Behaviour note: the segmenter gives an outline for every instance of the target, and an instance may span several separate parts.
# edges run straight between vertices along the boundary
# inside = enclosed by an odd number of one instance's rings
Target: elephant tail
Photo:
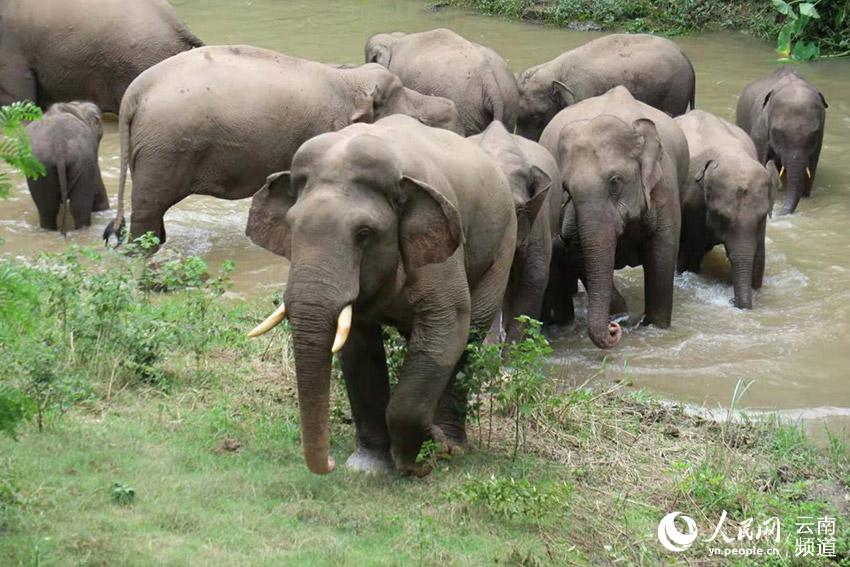
[[[70,205],[68,192],[67,165],[65,159],[61,157],[56,164],[57,174],[60,190],[60,197],[61,201],[57,220],[62,236],[66,238],[67,234],[68,218]]]
[[[485,86],[486,95],[489,103],[493,121],[499,121],[505,124],[506,120],[505,115],[506,111],[499,87],[499,84],[491,69],[487,75]]]
[[[129,166],[130,146],[130,127],[135,109],[130,102],[133,98],[129,90],[122,101],[119,117],[120,161],[119,189],[117,198],[116,217],[106,227],[103,234],[103,240],[108,243],[113,242],[116,246],[121,243],[123,237],[122,233],[124,228],[124,197],[126,188],[127,172]]]
[[[689,98],[690,109],[692,110],[696,109],[695,103],[696,89],[696,75],[695,70],[692,63],[688,57],[687,59],[691,69],[690,100]]]
[[[191,48],[197,48],[206,46],[202,40],[201,40],[190,31],[187,26],[181,25],[178,30],[178,33],[182,41]]]

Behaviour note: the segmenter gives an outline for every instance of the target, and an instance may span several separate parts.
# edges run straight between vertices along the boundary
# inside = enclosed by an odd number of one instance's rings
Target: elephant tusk
[[[806,167],[806,173],[808,178],[811,179],[812,177],[812,175],[809,167]]]
[[[283,321],[286,316],[286,311],[285,304],[281,302],[281,305],[267,318],[260,324],[251,331],[248,335],[249,338],[254,338],[264,334],[271,330]]]
[[[784,174],[785,170],[785,168],[783,165],[780,170],[779,175],[780,179]]]
[[[337,353],[346,343],[351,328],[352,318],[352,305],[347,305],[341,312],[338,318],[337,329],[333,345],[331,349],[332,353]]]

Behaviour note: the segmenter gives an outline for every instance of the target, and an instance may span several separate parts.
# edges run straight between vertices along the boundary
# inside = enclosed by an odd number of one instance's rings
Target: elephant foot
[[[388,451],[372,450],[358,446],[354,453],[350,455],[346,462],[346,466],[352,470],[372,474],[382,474],[394,472],[395,468],[392,457]]]
[[[451,455],[463,454],[469,452],[469,446],[465,428],[463,425],[455,424],[436,424],[432,426],[432,435],[435,441],[443,445],[446,452]]]

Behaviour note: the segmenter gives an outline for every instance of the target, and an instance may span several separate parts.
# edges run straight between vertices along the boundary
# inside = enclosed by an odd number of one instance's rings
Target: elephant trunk
[[[327,274],[304,277],[306,270],[293,270],[286,291],[286,308],[292,332],[303,448],[306,464],[314,474],[328,474],[334,469],[335,464],[329,453],[329,398],[332,352],[338,350],[345,341],[350,324],[351,309],[348,301],[339,301],[343,294],[328,278]]]
[[[792,160],[783,160],[783,165],[785,166],[788,180],[786,196],[783,208],[782,214],[790,214],[794,213],[802,196],[807,194],[806,188],[809,182],[807,170],[808,164],[805,158],[795,156]]]
[[[732,278],[734,293],[734,300],[735,306],[741,309],[752,309],[752,277],[754,268],[755,250],[755,242],[750,243],[748,239],[742,243],[740,238],[726,244],[727,255],[732,265]]]
[[[615,262],[617,236],[613,226],[602,225],[600,220],[605,218],[604,214],[592,213],[586,217],[594,221],[596,226],[587,226],[579,210],[578,226],[585,267],[588,299],[588,329],[590,337],[596,346],[603,349],[613,348],[619,343],[622,335],[619,325],[609,322],[611,294],[613,286],[613,274]]]

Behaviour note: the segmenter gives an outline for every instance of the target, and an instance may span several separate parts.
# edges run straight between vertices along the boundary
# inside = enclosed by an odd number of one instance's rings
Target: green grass
[[[838,515],[838,550],[846,565],[850,558],[850,530],[845,502],[850,474],[846,445],[836,436],[824,451],[816,450],[798,426],[775,421],[715,423],[688,415],[682,409],[606,381],[603,369],[592,387],[547,394],[531,403],[523,419],[524,440],[515,459],[515,417],[508,411],[491,414],[483,402],[480,424],[470,426],[473,451],[434,461],[435,471],[424,479],[354,474],[341,465],[353,447],[351,416],[341,379],[333,379],[331,451],[340,465],[330,476],[310,475],[302,461],[289,336],[283,327],[260,340],[248,341],[243,336],[270,308],[272,301],[242,302],[220,297],[227,280],[201,277],[196,261],[164,270],[170,287],[189,288],[169,294],[145,292],[158,278],[129,260],[112,257],[78,262],[80,268],[47,271],[46,265],[69,262],[67,255],[30,269],[10,260],[0,264],[37,289],[35,315],[18,338],[0,345],[0,386],[33,395],[51,392],[43,406],[41,432],[34,412],[16,426],[17,439],[0,435],[0,565],[228,565],[577,564],[657,564],[704,557],[698,548],[678,557],[662,550],[655,537],[658,520],[672,510],[682,510],[709,532],[723,508],[735,518],[781,516],[785,533],[782,550],[793,551],[793,523],[798,515]],[[62,327],[60,313],[65,313],[68,336],[74,335],[74,355],[57,347],[53,377],[33,390],[34,372],[25,362],[34,354],[29,339]],[[82,283],[73,295],[60,294],[56,278],[78,277]],[[123,339],[130,335],[150,338],[141,351]],[[206,324],[186,323],[203,311]],[[125,365],[120,358],[134,356],[143,362]],[[82,332],[100,321],[100,332]]]

